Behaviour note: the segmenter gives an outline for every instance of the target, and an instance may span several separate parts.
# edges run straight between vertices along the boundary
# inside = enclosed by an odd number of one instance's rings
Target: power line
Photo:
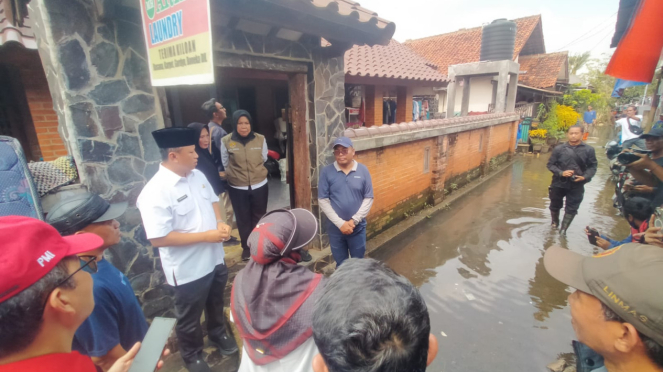
[[[608,34],[612,34],[614,31],[612,30],[613,24],[609,23],[608,22],[607,27],[604,27],[598,31],[588,36],[581,39],[578,39],[567,46],[569,46],[574,45],[581,42],[589,40],[594,37],[608,31]]]
[[[609,17],[601,22],[596,26],[591,29],[584,34],[573,40],[573,41],[559,49],[556,51],[560,51],[575,43],[580,39],[587,35],[598,28],[602,26],[605,28],[605,22],[609,21],[613,17],[618,14],[616,12]]]

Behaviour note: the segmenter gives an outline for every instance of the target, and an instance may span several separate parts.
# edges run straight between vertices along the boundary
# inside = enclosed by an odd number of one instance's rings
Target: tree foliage
[[[569,57],[569,69],[572,75],[576,75],[579,70],[590,60],[591,56],[591,52],[588,51],[580,54],[576,54]]]

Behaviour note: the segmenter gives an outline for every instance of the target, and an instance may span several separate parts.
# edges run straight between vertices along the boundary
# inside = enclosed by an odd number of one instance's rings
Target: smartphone
[[[589,231],[588,239],[590,243],[591,244],[596,246],[597,244],[597,237],[599,237],[599,232],[595,229],[588,226],[586,226],[588,233]]]
[[[170,318],[155,317],[142,343],[141,347],[134,360],[128,372],[151,372],[156,370],[159,361],[161,357],[169,337],[176,323],[176,319]]]
[[[655,214],[654,227],[663,228],[663,208],[659,208],[656,208],[654,214]]]
[[[619,163],[623,165],[627,165],[641,159],[640,157],[635,154],[627,152],[623,152],[625,153],[620,153],[617,158]]]

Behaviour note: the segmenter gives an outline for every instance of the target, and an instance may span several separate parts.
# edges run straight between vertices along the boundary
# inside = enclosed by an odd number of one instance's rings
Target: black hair
[[[170,152],[179,152],[182,147],[178,147],[176,148],[160,148],[160,153],[162,160],[163,161],[167,161]]]
[[[216,98],[213,98],[203,103],[201,107],[202,109],[206,114],[207,118],[211,120],[214,117],[214,113],[217,112],[218,108],[216,106]]]
[[[584,127],[581,125],[576,125],[578,124],[570,126],[567,130],[567,133],[570,132],[571,129],[576,128],[580,129],[582,134],[584,134]]]
[[[639,331],[637,331],[638,336],[642,341],[645,346],[645,350],[646,354],[653,363],[659,368],[663,368],[663,346],[655,341],[649,337],[643,334]],[[616,313],[606,305],[602,302],[601,302],[604,318],[607,321],[614,321],[622,323],[628,323],[623,319]]]
[[[67,257],[61,261],[48,273],[29,287],[0,304],[0,358],[4,358],[15,353],[19,352],[29,346],[35,339],[43,322],[43,315],[47,298],[60,282],[70,275],[67,266],[67,261],[76,257]],[[74,282],[71,278],[59,286],[69,289],[75,288]]]
[[[626,217],[631,214],[635,219],[642,221],[649,221],[650,218],[654,211],[651,205],[651,201],[645,198],[641,197],[631,197],[624,202],[623,209],[623,215]]]
[[[430,321],[427,307],[421,295],[414,285],[382,263],[372,259],[348,259],[329,279],[317,304],[313,316],[313,338],[330,372],[398,372],[402,371],[422,372],[426,369],[429,345]]]

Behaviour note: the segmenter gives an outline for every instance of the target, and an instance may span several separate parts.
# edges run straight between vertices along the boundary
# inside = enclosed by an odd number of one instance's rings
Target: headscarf
[[[315,303],[321,294],[324,283],[322,274],[315,274],[307,268],[297,264],[302,259],[297,250],[293,250],[291,236],[296,233],[290,225],[288,219],[294,219],[288,211],[271,212],[262,218],[249,237],[248,243],[251,253],[251,259],[244,269],[237,274],[231,293],[231,308],[232,314],[249,356],[255,365],[264,365],[281,359],[312,337],[312,317]],[[311,216],[314,222],[316,217]]]
[[[253,130],[254,126],[251,115],[247,111],[243,110],[236,110],[233,114],[231,123],[233,132],[232,133],[232,140],[239,142],[245,145],[251,140],[255,138],[255,134]],[[251,131],[246,137],[242,137],[237,131],[237,126],[238,122],[241,117],[246,117],[251,125]]]
[[[209,129],[207,125],[201,123],[195,122],[188,125],[188,127],[194,129],[196,132],[195,150],[198,155],[198,162],[195,168],[203,173],[213,188],[215,193],[218,195],[226,191],[223,181],[220,177],[218,168],[209,150],[210,149],[204,149],[200,147],[199,140],[202,130],[207,129],[209,134]],[[210,138],[210,146],[212,146]]]

